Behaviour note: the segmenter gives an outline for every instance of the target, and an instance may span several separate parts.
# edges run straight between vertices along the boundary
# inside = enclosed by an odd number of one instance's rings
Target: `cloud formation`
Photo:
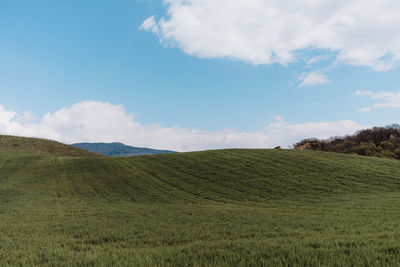
[[[400,56],[400,1],[392,0],[276,0],[269,1],[261,0],[227,0],[223,1],[207,0],[164,0],[168,14],[157,21],[154,16],[143,22],[141,28],[157,34],[163,43],[178,47],[188,54],[203,58],[218,58],[225,57],[237,59],[257,65],[264,64],[279,63],[284,65],[298,60],[295,51],[306,49],[320,49],[337,53],[336,60],[342,62],[353,65],[368,66],[377,71],[389,70],[397,66]]]
[[[376,92],[366,91],[356,91],[355,95],[362,96],[367,96],[371,98],[371,99],[375,101],[372,106],[359,109],[360,112],[365,112],[373,110],[371,109],[382,108],[400,108],[400,92],[390,92],[386,91],[375,93]]]
[[[332,136],[350,134],[367,126],[350,121],[328,122],[312,122],[300,124],[292,124],[287,122],[280,116],[276,116],[276,121],[258,132],[243,132],[232,129],[225,129],[217,131],[208,131],[177,127],[164,127],[158,124],[144,125],[136,122],[133,115],[127,114],[123,106],[102,102],[86,101],[77,103],[71,106],[62,108],[53,113],[48,113],[43,116],[38,123],[18,121],[17,113],[7,110],[0,104],[0,134],[5,134],[47,138],[67,143],[84,142],[113,142],[118,141],[129,145],[181,151],[188,151],[227,148],[270,148],[278,145],[286,147],[302,139],[311,137],[326,138]]]
[[[305,73],[301,75],[300,74],[299,80],[301,80],[301,85],[300,83],[299,87],[310,86],[321,84],[324,84],[329,82],[328,77],[327,79],[326,75],[316,72],[311,72],[309,73]]]
[[[155,19],[155,16],[152,16],[150,17],[144,21],[140,27],[141,30],[144,30],[152,32],[158,35],[159,33],[159,28]]]

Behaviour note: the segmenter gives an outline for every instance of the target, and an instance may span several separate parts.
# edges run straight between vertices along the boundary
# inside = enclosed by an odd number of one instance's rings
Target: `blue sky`
[[[383,6],[376,0],[354,1],[351,13],[343,0],[331,5],[312,6],[302,11],[288,10],[286,3],[272,5],[260,0],[246,2],[235,0],[226,1],[223,9],[211,0],[197,1],[193,0],[137,1],[130,0],[98,1],[2,0],[0,4],[0,133],[47,137],[66,142],[91,141],[123,141],[130,144],[181,150],[191,150],[228,147],[269,147],[276,144],[288,145],[299,138],[351,133],[358,128],[398,123],[400,71],[398,67],[400,31],[392,25],[400,22],[399,4],[390,0]],[[94,113],[88,106],[99,105],[98,110],[108,110],[103,105],[118,108],[117,114],[128,119],[120,123],[146,129],[136,135],[128,128],[114,125],[116,131],[101,135],[93,133],[102,128],[85,121],[67,124],[81,119],[70,114],[85,103],[84,112]],[[363,15],[365,3],[371,4],[378,13],[388,16],[377,22],[374,13]],[[317,15],[321,13],[319,9],[332,15],[329,22]],[[167,131],[171,136],[164,140],[162,135],[154,135],[154,131],[160,132]],[[264,19],[273,8],[277,10],[271,20]],[[276,136],[283,136],[292,130],[294,135],[276,140]],[[67,113],[61,119],[56,116],[61,109]],[[100,114],[94,120],[103,120],[106,116]],[[50,119],[57,120],[57,126],[49,124]],[[297,25],[306,31],[296,30]],[[79,133],[76,128],[86,128]],[[257,142],[251,141],[261,135]],[[111,121],[119,120],[110,116]]]

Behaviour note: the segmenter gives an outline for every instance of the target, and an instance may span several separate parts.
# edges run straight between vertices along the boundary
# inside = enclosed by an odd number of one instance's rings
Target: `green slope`
[[[400,161],[312,151],[272,150],[221,150],[200,152],[121,158],[86,158],[60,157],[31,153],[0,153],[0,260],[3,264],[82,265],[195,265],[227,266],[232,265],[353,265],[400,264]]]
[[[101,156],[100,154],[92,153],[86,150],[85,150],[58,142],[45,139],[33,138],[21,137],[5,135],[0,135],[0,152],[29,152],[40,153],[58,156],[88,157],[97,157]]]
[[[271,150],[222,150],[214,151],[185,153],[178,155],[147,156],[126,158],[88,158],[52,157],[35,154],[2,154],[0,163],[2,182],[12,180],[16,188],[22,188],[20,194],[49,193],[49,187],[59,180],[63,182],[58,189],[58,194],[67,196],[72,195],[79,197],[112,197],[146,203],[161,202],[201,202],[213,200],[218,202],[253,201],[257,202],[278,199],[314,198],[342,194],[396,192],[400,191],[400,163],[395,161],[319,152],[285,150],[281,151]],[[23,191],[25,182],[30,184],[29,192]]]

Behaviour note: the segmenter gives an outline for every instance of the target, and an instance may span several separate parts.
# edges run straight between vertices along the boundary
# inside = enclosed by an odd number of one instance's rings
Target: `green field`
[[[86,150],[79,149],[79,148],[54,141],[45,139],[33,138],[22,137],[6,135],[0,135],[0,152],[31,152],[50,155],[59,156],[65,156],[88,157],[99,157],[103,155],[90,152]]]
[[[146,266],[252,266],[289,265],[293,266],[400,265],[400,161],[312,151],[276,150],[220,150],[213,151],[121,158],[92,157],[88,158],[54,156],[44,153],[0,152],[0,265],[89,265],[100,266],[123,265]]]

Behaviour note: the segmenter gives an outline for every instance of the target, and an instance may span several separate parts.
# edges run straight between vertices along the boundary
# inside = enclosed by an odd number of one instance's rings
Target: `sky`
[[[231,0],[220,1],[210,0],[74,0],[64,1],[42,0],[0,0],[0,134],[41,137],[68,143],[83,142],[122,142],[129,145],[181,151],[243,147],[254,148],[288,147],[304,138],[322,138],[350,134],[365,128],[399,123],[400,89],[400,2],[393,0]]]

